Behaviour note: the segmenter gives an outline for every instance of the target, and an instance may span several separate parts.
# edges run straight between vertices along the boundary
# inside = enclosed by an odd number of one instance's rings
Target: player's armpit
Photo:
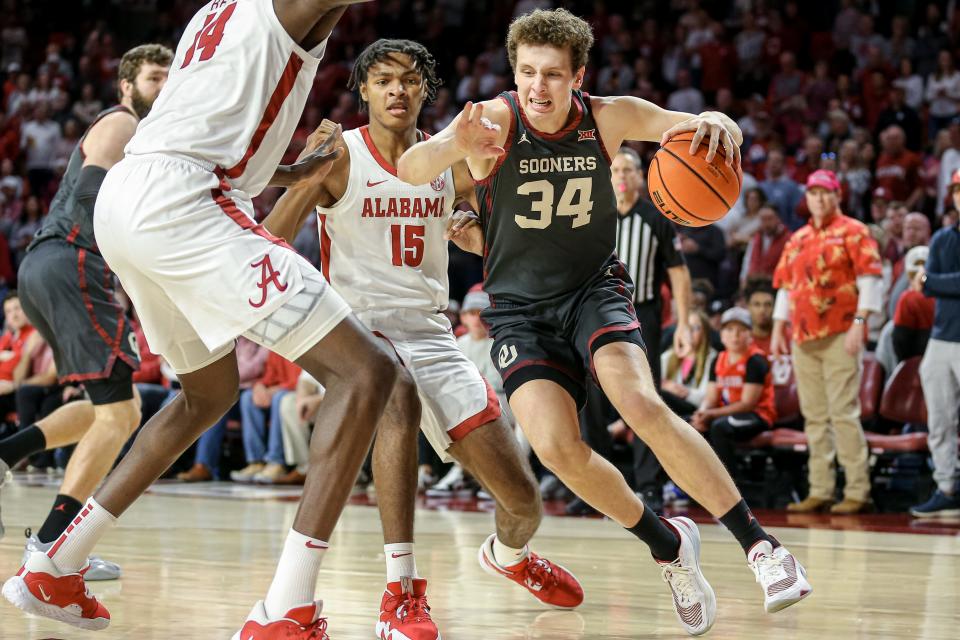
[[[124,148],[133,136],[136,130],[138,121],[131,113],[119,111],[104,117],[92,127],[86,135],[82,143],[82,149],[84,156],[83,166],[97,166],[107,170],[124,158]]]

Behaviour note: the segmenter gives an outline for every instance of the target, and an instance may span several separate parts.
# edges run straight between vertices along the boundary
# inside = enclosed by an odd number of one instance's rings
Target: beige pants
[[[805,431],[808,439],[810,496],[825,499],[833,499],[836,483],[835,459],[843,466],[846,474],[845,499],[867,501],[870,495],[870,488],[867,445],[860,421],[860,407],[859,394],[862,364],[861,358],[848,355],[844,349],[844,333],[793,345],[793,358],[801,411],[805,419]]]
[[[280,408],[285,462],[296,467],[298,471],[305,474],[309,460],[311,431],[310,424],[300,420],[297,412],[296,399],[296,393],[288,393],[280,400]]]

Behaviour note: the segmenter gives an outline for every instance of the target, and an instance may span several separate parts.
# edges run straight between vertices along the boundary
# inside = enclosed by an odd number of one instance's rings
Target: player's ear
[[[365,102],[369,103],[366,84],[365,82],[361,83],[358,83],[358,90],[361,100]]]
[[[119,79],[119,87],[120,93],[122,97],[126,97],[132,95],[134,84],[125,79]]]
[[[584,80],[585,74],[585,66],[579,68],[574,75],[574,89],[579,90],[582,86]]]

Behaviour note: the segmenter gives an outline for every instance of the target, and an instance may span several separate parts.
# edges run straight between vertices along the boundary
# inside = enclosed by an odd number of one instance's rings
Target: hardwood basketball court
[[[252,604],[266,593],[286,531],[295,516],[297,491],[210,484],[202,485],[158,485],[132,507],[96,552],[124,567],[121,581],[93,583],[91,588],[111,611],[113,623],[105,632],[90,632],[24,615],[5,602],[0,602],[0,636],[3,640],[78,639],[90,638],[228,640],[241,626]],[[801,604],[774,615],[763,613],[761,593],[735,540],[718,525],[702,524],[704,569],[719,598],[717,625],[704,637],[736,639],[953,639],[960,624],[960,525],[948,523],[931,528],[935,533],[892,533],[846,529],[771,527],[771,531],[804,562],[815,592]],[[429,580],[430,603],[445,640],[549,640],[687,638],[675,620],[669,592],[643,546],[612,523],[597,519],[547,517],[535,540],[535,550],[572,570],[584,584],[587,601],[575,612],[547,610],[516,585],[485,575],[477,564],[477,548],[492,529],[490,513],[461,511],[458,503],[430,502],[418,511],[417,555],[419,572]],[[374,507],[353,504],[346,509],[321,572],[319,595],[324,601],[332,640],[372,639],[385,577],[378,515]],[[53,494],[48,482],[20,476],[3,491],[3,514],[8,536],[0,542],[0,571],[5,579],[18,567],[24,543],[19,531],[42,521]],[[834,517],[825,525],[838,526]]]

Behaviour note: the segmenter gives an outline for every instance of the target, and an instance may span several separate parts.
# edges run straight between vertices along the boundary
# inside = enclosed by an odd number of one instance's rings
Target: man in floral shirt
[[[877,245],[864,224],[843,214],[839,207],[840,185],[833,172],[818,170],[807,179],[805,197],[811,216],[809,222],[792,236],[785,248],[774,274],[774,286],[779,289],[774,312],[775,319],[771,348],[773,355],[786,354],[785,323],[792,324],[793,357],[801,409],[808,439],[810,492],[806,499],[789,507],[791,511],[815,511],[830,507],[831,513],[856,513],[868,508],[870,493],[866,443],[860,420],[859,393],[866,322],[869,313],[880,311],[882,302],[881,263]],[[844,500],[832,506],[836,479],[834,464],[835,455],[847,473]]]

